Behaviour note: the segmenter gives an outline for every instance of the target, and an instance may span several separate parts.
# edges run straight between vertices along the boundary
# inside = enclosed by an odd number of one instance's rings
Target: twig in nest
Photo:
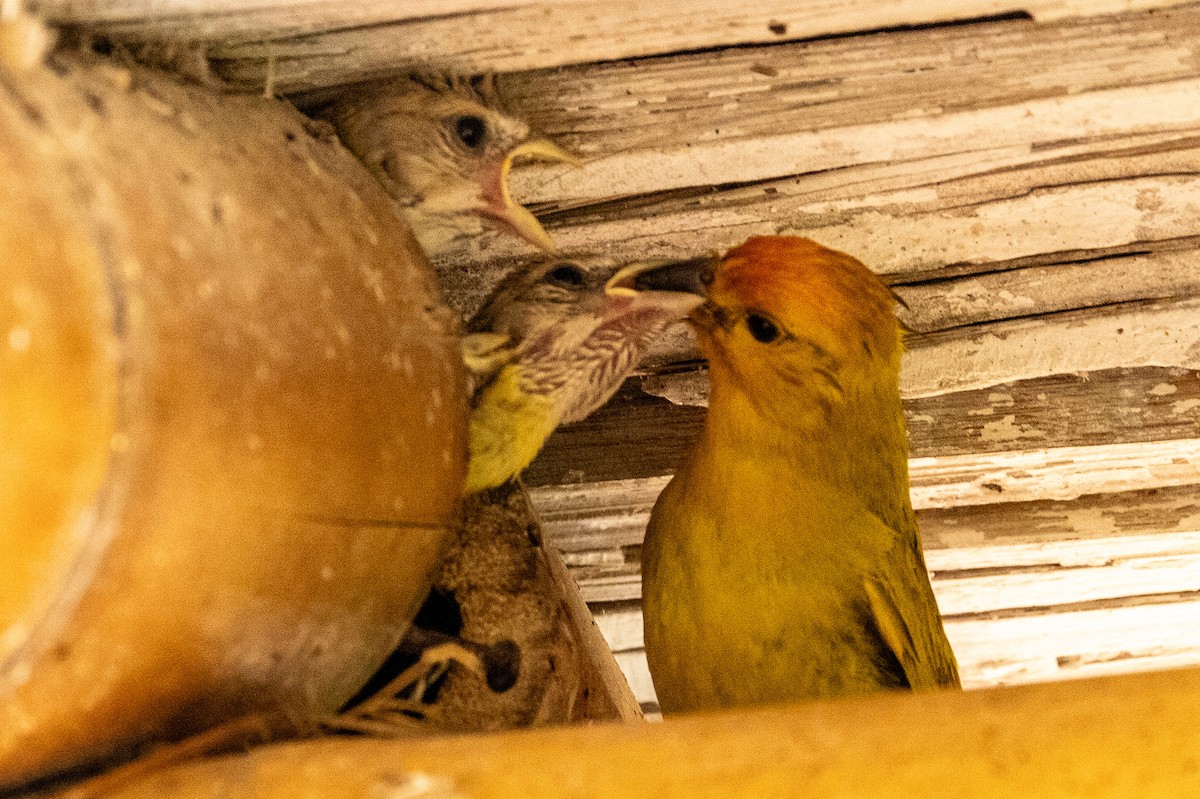
[[[414,724],[431,716],[429,706],[423,700],[429,688],[446,673],[452,663],[458,663],[487,684],[492,691],[500,693],[512,687],[519,677],[520,651],[514,642],[507,640],[489,646],[413,626],[402,644],[402,648],[419,653],[416,662],[406,668],[375,693],[348,711],[340,714],[323,725],[328,729],[388,734],[399,732],[392,727],[398,722],[408,732]]]

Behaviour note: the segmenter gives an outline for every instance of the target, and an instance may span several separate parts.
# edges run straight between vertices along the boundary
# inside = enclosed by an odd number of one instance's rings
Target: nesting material
[[[454,610],[441,613],[441,630],[414,630],[400,648],[411,656],[398,662],[398,667],[410,666],[426,643],[427,656],[442,648],[430,635],[456,639],[484,656],[484,668],[465,667],[462,661],[449,662],[442,683],[438,669],[430,676],[419,662],[413,669],[421,677],[399,696],[386,694],[399,686],[394,683],[333,721],[331,727],[387,736],[428,734],[432,732],[490,731],[575,721],[640,717],[639,710],[555,552],[546,549],[523,487],[512,483],[474,495],[464,502],[463,518],[433,586],[433,594]]]

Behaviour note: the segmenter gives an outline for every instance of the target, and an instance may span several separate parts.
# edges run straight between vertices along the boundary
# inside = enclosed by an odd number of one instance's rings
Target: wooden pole
[[[1126,799],[1130,797],[1188,797],[1200,794],[1200,669],[976,691],[880,695],[859,700],[813,703],[680,718],[663,723],[564,728],[498,735],[399,741],[326,741],[268,747],[237,756],[179,767],[109,794],[122,799],[169,796],[173,799],[219,796],[227,798],[413,796],[465,799],[534,799],[565,796],[671,798],[820,796],[824,799],[906,799],[935,797],[985,799]]]
[[[310,134],[302,117],[284,103],[216,94],[153,72],[57,54],[50,65],[18,73],[0,65],[0,367],[0,788],[136,751],[140,743],[177,738],[252,713],[280,714],[300,723],[332,713],[361,686],[399,640],[424,594],[456,507],[465,469],[465,387],[454,314],[442,305],[428,265],[380,187],[343,148]]]

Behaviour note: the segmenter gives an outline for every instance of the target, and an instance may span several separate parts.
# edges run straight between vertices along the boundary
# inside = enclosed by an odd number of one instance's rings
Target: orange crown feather
[[[798,333],[819,326],[847,340],[860,338],[878,353],[890,352],[899,340],[899,325],[893,310],[897,300],[889,287],[863,264],[847,254],[826,248],[809,239],[800,237],[764,236],[752,238],[727,253],[717,270],[710,292],[716,302],[721,303],[727,297],[742,307],[770,314],[791,331]]]

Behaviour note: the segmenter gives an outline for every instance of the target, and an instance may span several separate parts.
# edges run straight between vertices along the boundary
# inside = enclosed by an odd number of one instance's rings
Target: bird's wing
[[[865,579],[864,586],[870,609],[882,638],[899,662],[912,689],[961,686],[955,656],[944,631],[941,619],[919,548],[897,539],[896,546],[881,561],[880,569]]]
[[[479,332],[463,335],[461,344],[463,360],[469,374],[471,384],[469,394],[474,396],[506,365],[514,359],[515,352],[507,335],[499,333]]]

